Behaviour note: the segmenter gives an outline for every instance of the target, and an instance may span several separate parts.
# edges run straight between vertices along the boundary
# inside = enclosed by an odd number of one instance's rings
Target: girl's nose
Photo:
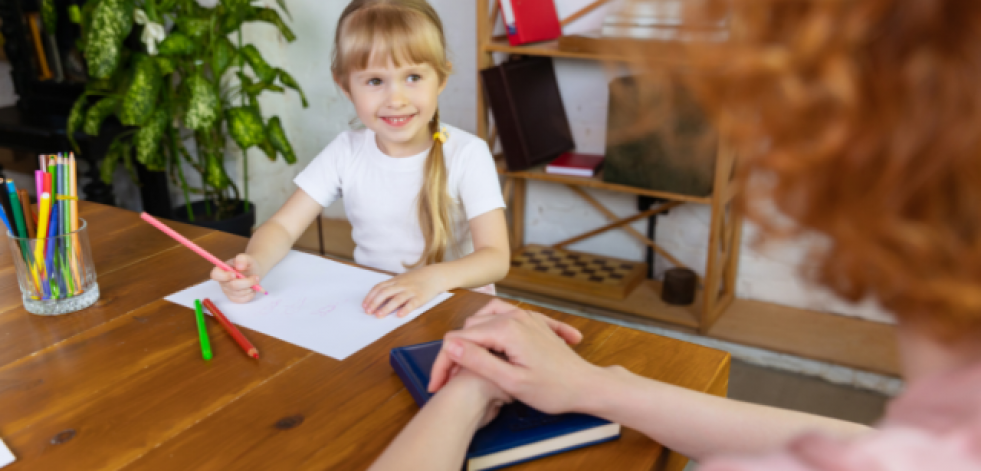
[[[399,86],[394,86],[391,90],[389,97],[389,106],[396,107],[400,107],[406,105],[408,102],[405,92],[403,88]]]

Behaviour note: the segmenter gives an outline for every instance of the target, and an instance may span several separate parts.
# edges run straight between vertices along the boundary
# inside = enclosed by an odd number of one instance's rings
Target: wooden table
[[[365,469],[418,410],[387,362],[392,347],[439,339],[490,299],[465,290],[342,362],[248,330],[246,334],[263,354],[260,362],[247,358],[217,323],[208,321],[215,359],[202,362],[192,312],[161,298],[205,279],[210,268],[207,262],[140,220],[135,213],[91,203],[81,203],[81,215],[87,219],[102,298],[94,307],[68,315],[50,318],[32,315],[23,310],[7,240],[0,246],[0,436],[19,459],[8,470],[111,469],[187,470],[192,469]],[[727,353],[597,321],[549,311],[545,312],[582,330],[585,340],[576,350],[588,360],[601,365],[620,364],[637,373],[714,394],[726,393],[730,358]],[[535,461],[511,469],[680,469],[684,460],[635,431],[625,429],[620,440]],[[220,258],[229,258],[244,249],[247,239],[174,222],[171,226]]]

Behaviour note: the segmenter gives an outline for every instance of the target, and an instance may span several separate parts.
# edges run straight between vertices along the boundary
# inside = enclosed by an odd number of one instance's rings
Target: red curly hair
[[[728,17],[732,38],[723,44],[695,43],[687,46],[688,62],[701,72],[684,75],[716,122],[721,136],[736,148],[740,157],[735,178],[742,188],[740,205],[768,237],[785,237],[813,231],[826,235],[828,243],[815,251],[805,275],[847,300],[856,301],[872,296],[902,321],[923,322],[944,338],[981,332],[981,0],[705,0],[685,14]],[[774,208],[792,221],[789,225],[772,218]]]

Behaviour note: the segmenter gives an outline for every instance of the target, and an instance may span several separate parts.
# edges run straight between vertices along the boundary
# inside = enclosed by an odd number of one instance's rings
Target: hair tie
[[[448,138],[448,134],[444,128],[441,128],[439,131],[435,132],[433,136],[434,140],[439,141],[444,144],[445,144]]]

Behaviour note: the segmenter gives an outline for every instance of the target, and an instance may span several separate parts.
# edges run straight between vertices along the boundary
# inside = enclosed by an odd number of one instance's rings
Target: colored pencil
[[[212,353],[202,308],[201,300],[195,300],[195,313],[202,353],[203,360],[212,360]]]
[[[32,211],[27,190],[23,189],[16,190],[17,191],[24,215],[28,238],[36,238],[36,230],[34,222],[35,220]]]
[[[22,206],[19,200],[15,183],[9,180],[7,182],[7,189],[9,197],[9,203],[11,207],[15,221],[15,225],[18,233],[18,237],[27,237],[27,231],[23,213],[22,212]]]
[[[9,226],[10,234],[17,237],[17,233],[16,222],[14,218],[14,214],[10,202],[5,179],[0,178],[0,205],[3,209],[7,218]]]
[[[6,213],[3,209],[1,205],[0,207],[0,218],[10,234],[13,234],[13,230],[8,219],[6,215]]]
[[[228,332],[239,346],[245,351],[247,355],[255,359],[259,359],[259,355],[258,351],[241,332],[214,304],[210,299],[206,298],[203,301],[204,306],[209,310]]]
[[[36,265],[43,267],[46,266],[44,262],[46,253],[44,239],[48,231],[48,226],[50,217],[50,195],[46,192],[41,194],[39,201],[39,216],[37,232],[39,239],[36,243],[34,256]],[[43,271],[46,272],[45,268]]]
[[[187,239],[148,214],[144,212],[145,213],[141,213],[141,218],[187,247],[223,270],[233,273],[240,279],[246,278],[245,276],[189,240]],[[255,284],[251,288],[259,293],[269,294],[259,284]]]

